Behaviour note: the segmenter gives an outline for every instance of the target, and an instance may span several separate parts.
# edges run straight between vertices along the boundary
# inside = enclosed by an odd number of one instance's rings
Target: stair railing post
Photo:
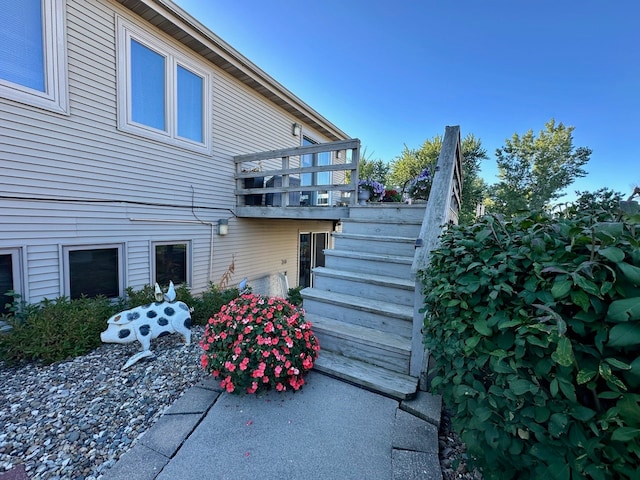
[[[460,126],[447,126],[433,179],[431,188],[419,237],[416,243],[416,250],[412,266],[412,272],[415,276],[416,282],[412,336],[412,348],[410,366],[410,376],[420,377],[420,385],[422,389],[426,388],[428,360],[428,352],[425,351],[423,335],[424,313],[419,311],[424,307],[424,298],[419,272],[427,267],[430,261],[431,252],[438,246],[440,234],[450,221],[457,223],[457,212],[452,210],[452,199],[461,189],[461,172],[462,158],[460,144]]]

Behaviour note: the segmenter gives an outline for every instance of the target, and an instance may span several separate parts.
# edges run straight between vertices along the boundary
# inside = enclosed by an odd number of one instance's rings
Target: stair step
[[[348,306],[352,306],[360,310],[376,313],[382,313],[392,317],[411,321],[413,316],[413,306],[409,307],[399,305],[381,300],[366,299],[361,297],[333,292],[328,292],[312,288],[306,288],[301,291],[303,298],[316,299],[337,305]]]
[[[363,362],[345,357],[321,348],[319,356],[314,365],[314,369],[319,371],[362,387],[368,390],[388,396],[395,399],[402,400],[413,398],[417,392],[418,379]]]
[[[362,282],[371,285],[375,285],[386,286],[411,291],[413,292],[415,288],[415,282],[413,279],[409,279],[359,272],[354,272],[323,267],[317,267],[312,270],[316,274],[320,274],[327,277],[344,279],[355,282]]]
[[[413,262],[413,255],[409,256],[405,255],[384,254],[356,251],[343,249],[339,250],[333,249],[326,249],[324,252],[325,256],[334,256],[358,259],[370,262],[378,262],[393,263],[401,265],[407,265],[411,266]]]
[[[406,337],[361,326],[343,322],[316,315],[306,314],[304,318],[312,323],[314,332],[318,338],[322,348],[335,352],[347,357],[367,362],[399,373],[408,374],[411,350],[411,339]]]
[[[418,238],[422,224],[413,222],[394,219],[384,221],[363,219],[343,219],[341,233],[352,234],[385,235]]]
[[[412,329],[413,306],[401,305],[394,303],[335,292],[329,292],[313,288],[305,288],[300,292],[304,302],[304,308],[306,312],[350,323],[378,329],[382,331],[410,337]]]
[[[378,299],[383,298],[387,301],[404,305],[413,305],[414,301],[415,282],[414,277],[408,278],[401,278],[369,273],[355,272],[322,267],[317,267],[313,269],[314,275],[314,287],[323,290],[360,296],[365,298]]]
[[[426,204],[409,205],[401,204],[391,204],[385,204],[361,206],[354,206],[349,208],[349,219],[371,219],[385,221],[392,219],[400,219],[418,222],[422,222],[425,214]]]
[[[363,234],[333,233],[332,235],[335,241],[335,249],[340,250],[355,250],[366,251],[372,253],[377,253],[393,255],[413,256],[415,247],[416,237],[387,236]]]

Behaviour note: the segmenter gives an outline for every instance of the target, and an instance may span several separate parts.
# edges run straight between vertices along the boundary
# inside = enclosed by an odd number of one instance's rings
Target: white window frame
[[[142,28],[116,15],[116,24],[118,43],[117,53],[118,71],[117,98],[118,110],[117,117],[119,130],[133,134],[142,136],[202,153],[211,153],[211,88],[212,82],[211,75],[205,64],[196,58],[174,48]],[[161,130],[132,121],[131,106],[130,47],[132,39],[166,58],[165,85],[165,119],[166,131]],[[178,65],[203,78],[203,103],[202,107],[203,143],[179,136],[177,132],[177,69]]]
[[[118,297],[124,297],[124,290],[125,266],[124,257],[125,245],[121,243],[113,243],[111,244],[98,244],[76,245],[65,245],[61,246],[63,280],[64,290],[63,295],[69,298],[71,297],[70,280],[70,275],[69,252],[73,251],[107,249],[117,249],[118,255]]]
[[[27,300],[24,298],[23,279],[22,249],[18,247],[8,247],[10,248],[0,247],[0,255],[11,255],[12,269],[12,275],[13,291],[20,295],[22,300]],[[0,292],[3,294],[6,292]]]
[[[177,240],[175,241],[155,241],[151,242],[151,273],[150,284],[154,284],[157,280],[156,263],[156,247],[166,245],[186,245],[186,257],[185,274],[187,285],[192,285],[191,271],[192,255],[191,241],[186,240]]]
[[[42,0],[43,26],[45,91],[43,92],[15,83],[0,79],[0,96],[12,100],[25,104],[59,113],[68,114],[69,110],[67,65],[66,42],[66,31],[65,0]]]

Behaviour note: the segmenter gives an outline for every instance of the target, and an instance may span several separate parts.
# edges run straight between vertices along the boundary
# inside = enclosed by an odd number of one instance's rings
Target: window
[[[64,247],[63,251],[65,266],[65,294],[72,299],[79,298],[83,295],[90,297],[102,295],[108,298],[115,298],[123,295],[123,280],[121,259],[122,255],[122,245],[105,245],[98,248],[94,246],[70,247]]]
[[[314,192],[308,191],[302,193],[301,204],[305,205],[322,206],[329,206],[329,191],[322,191]],[[331,164],[331,153],[327,152],[303,155],[301,159],[302,167],[323,166]],[[314,173],[306,173],[301,175],[301,185],[327,185],[331,183],[331,172],[316,172]],[[308,146],[320,143],[305,136],[302,141],[302,146]]]
[[[118,73],[118,125],[121,130],[159,140],[206,153],[210,151],[210,76],[205,67],[195,59],[170,47],[140,28],[118,17],[117,21],[119,66]]]
[[[20,250],[17,248],[13,249],[0,249],[0,315],[8,313],[8,309],[6,305],[12,303],[13,298],[6,294],[10,291],[20,294],[22,293],[21,286]]]
[[[162,286],[168,286],[170,281],[177,285],[185,283],[189,284],[189,241],[182,243],[153,243],[154,269],[153,276],[158,284]]]
[[[0,0],[0,86],[0,96],[38,107],[67,114],[68,108],[64,16],[64,0]]]

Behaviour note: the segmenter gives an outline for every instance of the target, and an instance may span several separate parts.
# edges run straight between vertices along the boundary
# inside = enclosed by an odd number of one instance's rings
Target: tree
[[[479,176],[481,161],[488,158],[486,150],[482,148],[481,141],[472,134],[468,134],[461,142],[463,159],[462,174],[463,179],[462,202],[459,214],[460,223],[470,223],[475,217],[476,205],[482,202],[487,193],[487,187],[485,183]],[[433,173],[441,149],[443,139],[439,134],[431,139],[427,139],[419,149],[409,149],[406,144],[401,155],[391,162],[389,178],[391,184],[402,187],[412,179],[418,176],[423,169],[429,167]]]
[[[359,179],[371,179],[379,182],[386,186],[388,177],[390,167],[389,164],[380,159],[372,160],[373,152],[369,154],[365,146],[360,152],[359,165]],[[346,183],[350,183],[351,177],[351,172],[347,170],[345,178]]]
[[[381,159],[373,160],[363,158],[359,164],[359,179],[372,179],[386,185],[386,183],[390,166]]]
[[[563,189],[572,184],[576,178],[585,176],[587,172],[582,167],[590,160],[591,150],[585,147],[574,148],[572,134],[575,127],[565,127],[562,123],[556,124],[552,118],[539,133],[537,138],[531,129],[520,137],[516,132],[511,139],[506,139],[504,147],[496,150],[499,182],[491,187],[491,211],[512,217],[516,212],[524,210],[537,210],[549,207],[551,201],[563,196]]]

